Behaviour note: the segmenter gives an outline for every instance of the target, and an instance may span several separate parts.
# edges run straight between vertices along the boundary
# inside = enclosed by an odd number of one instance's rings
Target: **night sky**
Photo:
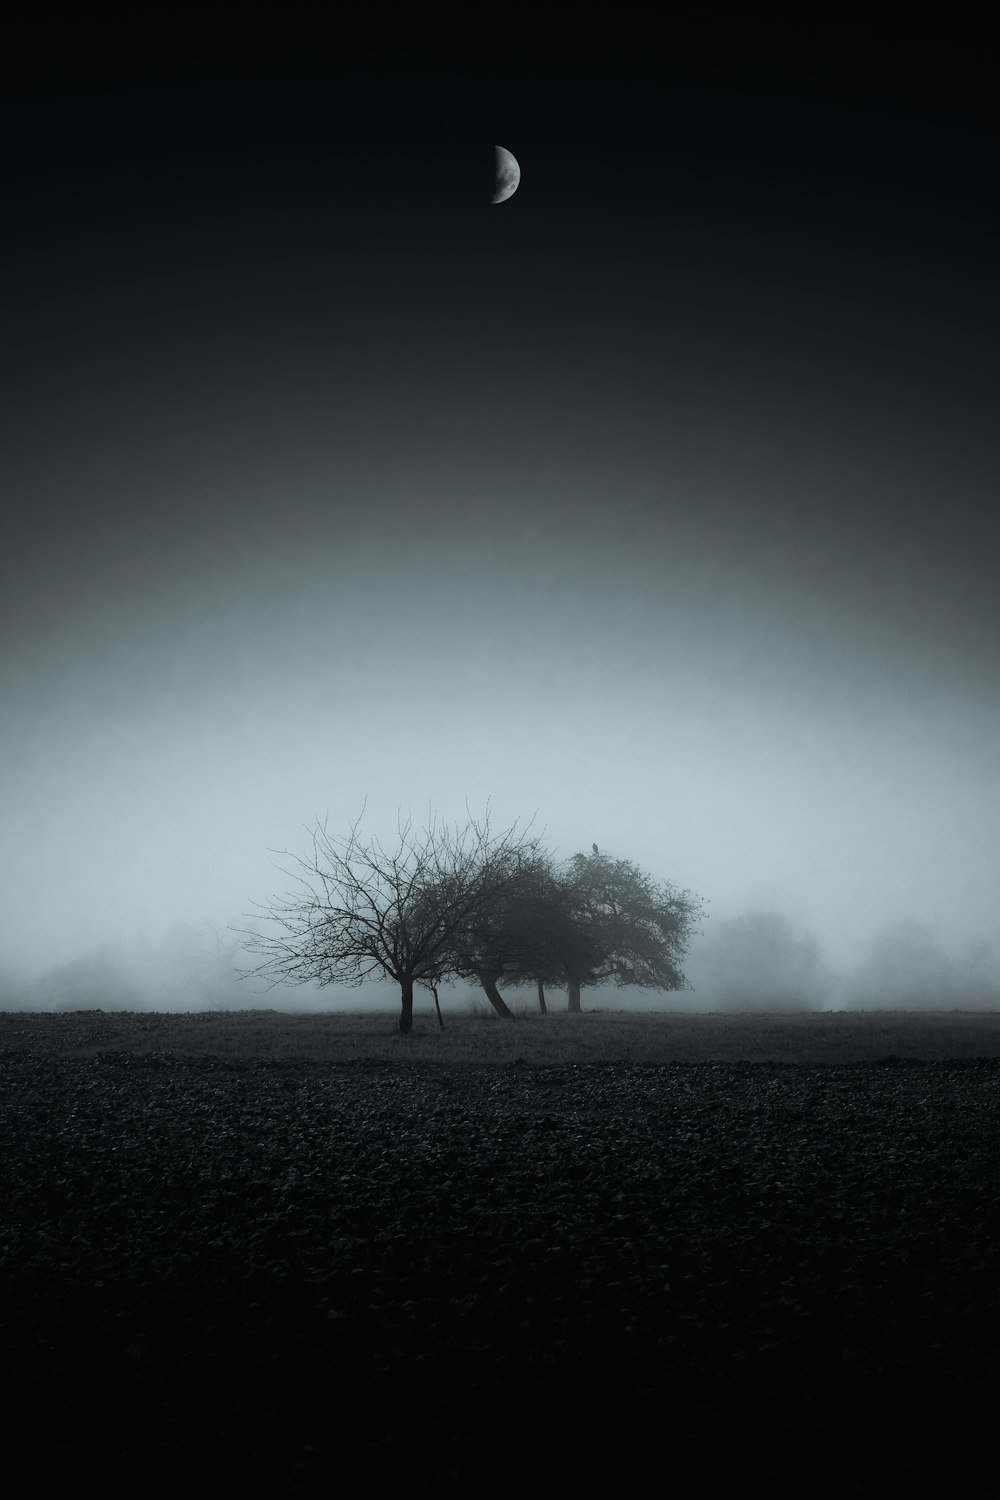
[[[316,813],[345,829],[369,798],[365,828],[391,831],[399,808],[461,818],[491,802],[497,825],[534,816],[562,857],[596,843],[708,898],[713,917],[771,905],[817,935],[832,962],[851,962],[881,922],[915,916],[951,939],[995,938],[1000,898],[1000,593],[997,582],[1000,457],[1000,110],[978,50],[858,63],[805,51],[794,65],[643,49],[472,61],[427,50],[204,55],[194,46],[99,55],[36,49],[12,70],[3,104],[2,698],[0,964],[39,971],[116,937],[157,939],[177,919],[229,921],[284,885],[269,849],[299,848]],[[491,205],[496,142],[521,163],[521,187],[507,202]]]

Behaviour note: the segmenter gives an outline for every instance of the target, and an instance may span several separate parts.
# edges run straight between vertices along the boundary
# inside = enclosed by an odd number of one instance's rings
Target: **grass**
[[[668,1062],[745,1061],[811,1065],[873,1061],[890,1056],[928,1061],[974,1057],[1000,1057],[1000,1012],[810,1012],[795,1014],[712,1014],[586,1011],[578,1015],[521,1011],[505,1022],[477,1003],[466,1014],[447,1013],[443,1031],[433,1015],[418,1017],[411,1037],[399,1035],[396,1010],[334,1011],[323,1014],[270,1011],[163,1013],[142,1011],[0,1012],[0,1048],[65,1057],[91,1057],[104,1052],[240,1059],[281,1059],[332,1063],[363,1059],[444,1064],[533,1065],[603,1062],[663,1063]]]

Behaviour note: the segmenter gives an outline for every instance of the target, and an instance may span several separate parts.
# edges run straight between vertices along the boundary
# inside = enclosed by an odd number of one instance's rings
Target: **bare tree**
[[[251,917],[269,924],[264,930],[242,929],[246,948],[263,959],[254,969],[242,971],[244,977],[265,977],[277,983],[360,984],[374,975],[387,975],[401,986],[400,1032],[411,1032],[414,983],[435,984],[451,970],[450,953],[454,937],[478,912],[493,909],[524,869],[539,857],[540,840],[514,825],[494,835],[488,814],[480,821],[470,815],[464,827],[452,826],[430,814],[425,829],[416,832],[410,818],[398,822],[398,845],[389,850],[378,838],[362,839],[359,818],[343,838],[329,834],[326,819],[311,829],[312,852],[304,857],[276,850],[294,864],[281,872],[293,879],[293,889],[261,905]]]

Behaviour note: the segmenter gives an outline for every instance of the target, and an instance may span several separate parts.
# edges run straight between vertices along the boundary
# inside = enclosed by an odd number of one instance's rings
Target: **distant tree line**
[[[569,1011],[580,1011],[582,989],[602,983],[665,991],[681,989],[687,983],[680,965],[703,908],[701,898],[652,877],[631,861],[593,851],[557,863],[538,837],[513,825],[495,834],[488,817],[454,827],[433,817],[421,831],[401,820],[392,845],[361,837],[359,819],[344,836],[332,835],[323,821],[311,829],[311,849],[304,857],[284,852],[293,889],[257,908],[255,927],[241,930],[246,946],[261,962],[243,973],[282,984],[357,985],[373,976],[386,976],[400,985],[400,1032],[412,1031],[414,988],[421,984],[435,990],[446,979],[464,979],[478,982],[498,1016],[512,1016],[501,989],[531,984],[544,1012],[547,986],[567,990]]]

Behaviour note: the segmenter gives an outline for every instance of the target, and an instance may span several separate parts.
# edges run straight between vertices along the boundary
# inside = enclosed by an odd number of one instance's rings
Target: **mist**
[[[764,1005],[768,989],[809,1006],[976,1004],[995,992],[1000,900],[1000,636],[997,605],[996,216],[980,186],[996,177],[993,139],[956,103],[945,127],[930,102],[853,100],[850,129],[836,91],[726,92],[707,82],[587,91],[566,78],[520,87],[514,109],[501,78],[433,91],[374,69],[371,76],[268,81],[200,78],[180,104],[165,90],[149,105],[116,77],[26,82],[12,119],[11,274],[4,322],[11,382],[2,420],[3,543],[0,960],[18,1004],[162,1007],[329,1003],[319,992],[261,996],[234,977],[228,927],[282,885],[274,850],[300,850],[315,816],[391,835],[399,810],[535,822],[561,859],[593,843],[705,898],[710,915],[689,956],[693,989],[627,1004]],[[741,992],[711,935],[764,911],[817,957],[801,973],[759,954]],[[490,205],[486,173],[497,137],[518,154],[524,181],[508,203]],[[433,182],[399,184],[396,141],[419,130],[437,156]],[[594,192],[581,203],[568,161],[579,138],[592,139]],[[317,192],[335,146],[346,167],[336,192]]]
[[[845,966],[833,967],[813,933],[800,932],[778,911],[756,909],[708,923],[693,937],[684,966],[687,987],[668,993],[602,984],[583,989],[584,1010],[750,1014],[858,1010],[1000,1010],[1000,956],[985,937],[947,947],[933,927],[911,919],[882,925]],[[107,941],[40,972],[0,967],[0,1009],[57,1012],[86,1010],[176,1012],[270,1010],[301,1013],[348,1011],[377,1016],[398,1010],[398,986],[388,979],[370,979],[357,986],[276,983],[253,972],[256,959],[245,947],[246,918],[229,922],[175,921],[153,942],[144,936]],[[450,981],[438,986],[438,1001],[444,1013],[493,1014],[481,990],[467,981]],[[514,1015],[527,1016],[539,1010],[533,986],[504,986]],[[567,995],[558,986],[546,986],[548,1010],[565,1010]],[[417,1010],[432,1016],[433,996],[426,985],[418,990]]]

